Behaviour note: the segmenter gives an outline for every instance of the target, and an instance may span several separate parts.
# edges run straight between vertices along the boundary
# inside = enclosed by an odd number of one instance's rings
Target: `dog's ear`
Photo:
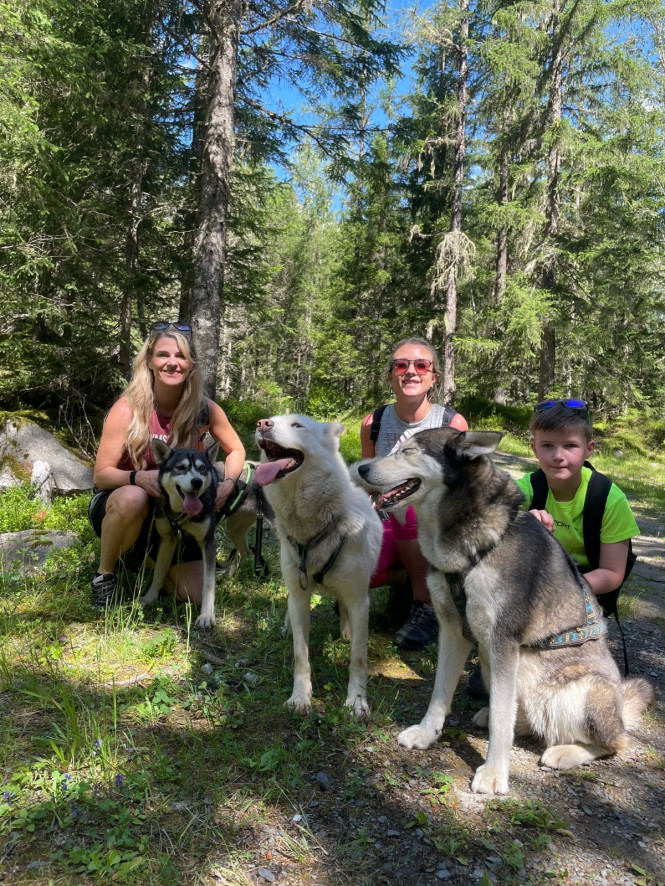
[[[214,441],[211,445],[207,447],[205,451],[208,458],[213,465],[217,460],[220,445],[219,441]]]
[[[169,457],[172,451],[168,445],[163,441],[153,437],[152,442],[152,448],[156,463],[158,466],[165,462]]]
[[[328,432],[333,438],[335,437],[339,439],[345,432],[345,426],[338,422],[326,422],[326,428]]]
[[[487,455],[495,451],[503,435],[501,432],[485,431],[469,431],[461,433],[454,443],[455,448],[459,454],[467,457],[473,459],[483,455]]]

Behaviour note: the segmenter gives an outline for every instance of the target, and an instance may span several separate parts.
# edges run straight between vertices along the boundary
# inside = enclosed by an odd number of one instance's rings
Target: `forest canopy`
[[[414,9],[367,0],[240,2],[236,0],[80,0],[0,0],[0,405],[5,408],[69,406],[107,408],[124,384],[134,355],[154,318],[191,321],[209,389],[221,398],[293,408],[323,418],[374,404],[385,395],[385,371],[392,342],[410,333],[427,337],[442,354],[444,402],[463,394],[513,405],[551,394],[584,396],[605,412],[660,406],[664,393],[665,34],[660,0],[534,0],[530,2],[433,2]]]

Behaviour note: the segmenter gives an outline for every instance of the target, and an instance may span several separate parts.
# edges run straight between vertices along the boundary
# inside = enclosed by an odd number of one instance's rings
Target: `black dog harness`
[[[298,554],[299,562],[299,583],[302,590],[307,590],[308,586],[307,563],[307,555],[309,551],[315,547],[335,531],[335,525],[332,522],[319,533],[302,545],[290,536],[286,536]],[[347,536],[344,533],[341,537],[338,545],[330,557],[324,565],[313,577],[316,584],[321,584],[325,575],[327,574],[334,564],[342,548]]]

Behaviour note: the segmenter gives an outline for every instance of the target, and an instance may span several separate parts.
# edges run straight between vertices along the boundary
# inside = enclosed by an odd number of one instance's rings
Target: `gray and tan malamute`
[[[418,516],[420,546],[429,564],[428,583],[439,624],[438,663],[431,702],[422,722],[401,732],[397,739],[403,747],[423,749],[437,742],[473,638],[477,641],[483,678],[490,691],[490,706],[474,716],[475,725],[486,726],[489,711],[489,741],[486,762],[476,770],[471,789],[482,793],[505,793],[508,789],[509,765],[513,734],[534,734],[546,744],[540,763],[555,769],[571,768],[628,747],[630,730],[654,695],[649,684],[641,679],[623,680],[605,642],[604,623],[593,593],[585,587],[568,555],[550,532],[520,507],[522,495],[508,474],[498,469],[488,457],[502,437],[499,433],[434,429],[415,434],[387,458],[362,461],[354,468],[364,487],[379,494],[376,505],[385,510],[412,503]]]
[[[255,438],[263,454],[255,475],[275,513],[275,525],[280,544],[281,573],[288,588],[288,615],[293,637],[294,659],[294,687],[287,704],[300,713],[310,713],[312,703],[312,686],[309,654],[310,605],[312,592],[330,594],[338,600],[342,625],[350,628],[351,650],[346,705],[358,716],[369,714],[366,690],[369,599],[369,581],[378,559],[383,535],[381,522],[366,494],[351,482],[348,470],[339,452],[339,438],[345,428],[337,422],[319,423],[301,415],[281,415],[258,421]]]

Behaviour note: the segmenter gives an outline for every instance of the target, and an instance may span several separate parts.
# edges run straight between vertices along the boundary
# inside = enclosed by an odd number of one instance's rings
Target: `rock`
[[[31,529],[18,532],[0,534],[0,563],[11,562],[31,566],[41,566],[54,551],[69,547],[80,542],[77,533],[71,531]]]
[[[35,488],[36,495],[43,501],[50,501],[55,488],[55,481],[49,463],[39,459],[34,462],[30,482]]]
[[[330,791],[332,786],[328,777],[324,772],[320,772],[316,774],[316,779],[322,791]]]
[[[89,491],[93,488],[92,467],[83,463],[57,441],[54,436],[33,422],[9,419],[0,430],[0,462],[2,466],[0,473],[0,488],[9,488],[32,477],[37,462],[45,463],[49,468],[53,491],[63,494],[78,493]]]

